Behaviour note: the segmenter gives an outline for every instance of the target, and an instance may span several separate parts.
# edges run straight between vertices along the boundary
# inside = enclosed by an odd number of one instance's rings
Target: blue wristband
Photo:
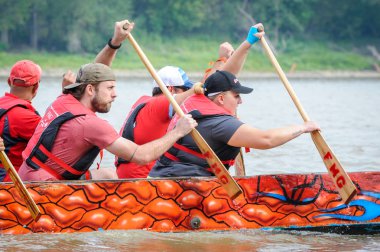
[[[246,39],[251,45],[258,41],[260,39],[257,37],[253,35],[257,33],[258,33],[258,29],[255,27],[251,27],[249,31]]]

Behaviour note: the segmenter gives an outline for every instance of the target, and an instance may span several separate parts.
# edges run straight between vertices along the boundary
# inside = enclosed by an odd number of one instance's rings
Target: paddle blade
[[[17,172],[8,158],[4,151],[0,151],[0,159],[4,167],[8,173],[15,186],[15,187],[25,202],[27,207],[33,218],[36,222],[40,218],[41,214],[36,204],[24,185]]]
[[[241,148],[239,152],[239,153],[235,159],[235,172],[236,176],[246,176],[246,174],[244,160],[243,154]]]
[[[192,130],[190,134],[205,157],[210,167],[215,175],[219,180],[229,196],[233,200],[242,194],[242,190],[222,163],[217,157],[216,155],[203,138],[198,131]]]
[[[345,204],[348,204],[357,193],[357,189],[345,171],[337,158],[322,136],[319,131],[311,132],[312,141],[313,140],[328,171]]]
[[[345,203],[348,204],[351,200],[356,194],[356,188],[351,180],[346,173],[344,169],[339,162],[319,132],[311,132],[312,138],[325,164],[330,176],[338,189],[338,191]],[[285,87],[292,99],[296,107],[304,121],[310,121],[309,117],[306,113],[301,104],[297,96],[289,82],[284,72],[278,62],[272,51],[268,45],[264,36],[260,39],[264,49]]]

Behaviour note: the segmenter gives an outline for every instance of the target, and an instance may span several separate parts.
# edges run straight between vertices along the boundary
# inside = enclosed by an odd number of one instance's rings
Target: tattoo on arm
[[[131,162],[139,146],[136,146],[136,147],[133,153],[128,161],[129,162]]]

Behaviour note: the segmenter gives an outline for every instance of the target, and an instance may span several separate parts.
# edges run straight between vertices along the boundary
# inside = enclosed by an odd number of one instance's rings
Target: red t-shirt
[[[169,115],[169,111],[170,103],[164,95],[160,95],[160,96],[152,98],[138,114],[136,120],[136,126],[134,129],[134,139],[135,143],[141,145],[152,141],[160,138],[165,135],[169,124],[171,119]]]
[[[7,142],[7,139],[3,139],[6,147],[11,145],[12,149],[6,154],[17,171],[18,170],[23,161],[21,154],[24,149],[25,149],[28,142],[32,136],[37,126],[41,119],[41,117],[33,111],[31,110],[20,107],[15,107],[10,110],[1,118],[0,123],[0,128],[3,129],[4,125],[5,117],[7,117],[9,125],[9,132],[11,137],[18,140],[16,145],[12,143]],[[16,100],[21,100],[16,96],[9,93],[5,93],[6,98],[12,98]],[[1,108],[1,102],[0,105]]]
[[[134,142],[139,145],[147,143],[160,138],[166,134],[168,126],[171,120],[170,102],[168,100],[164,95],[159,95],[161,96],[154,97],[150,100],[147,103],[140,111],[136,119],[136,125],[134,129]],[[133,163],[124,164],[119,164],[117,168],[117,173],[120,178],[146,178],[156,161],[150,163],[145,165],[140,165]]]
[[[52,154],[64,161],[68,165],[72,166],[87,152],[93,147],[96,146],[102,149],[107,147],[120,137],[114,128],[105,120],[93,115],[87,115],[85,116],[80,116],[68,121],[61,126],[54,143],[52,150]],[[19,172],[20,176],[23,180],[35,181],[48,180],[56,180],[56,178],[44,169],[35,170],[28,166],[25,161],[20,168]],[[49,160],[45,163],[59,173],[64,171],[63,168],[54,162]]]

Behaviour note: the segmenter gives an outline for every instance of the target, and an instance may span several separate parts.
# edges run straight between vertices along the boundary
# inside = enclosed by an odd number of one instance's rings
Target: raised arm
[[[127,24],[130,22],[127,20],[121,20],[123,21],[116,22],[114,28],[114,32],[113,37],[109,40],[107,44],[98,54],[95,59],[96,64],[97,63],[102,63],[106,65],[111,66],[112,63],[116,55],[117,51],[121,46],[124,41],[127,37],[129,33],[133,30],[134,26],[134,23]],[[126,30],[122,27],[126,25],[128,24],[128,29]]]
[[[261,22],[251,27],[247,35],[247,36],[246,40],[242,42],[242,43],[235,51],[222,67],[222,71],[223,70],[233,73],[234,75],[238,75],[240,72],[245,62],[247,56],[252,45],[260,39],[264,34],[264,32],[258,32],[258,27],[261,26]]]
[[[299,125],[294,125],[280,128],[265,130],[261,130],[250,126],[246,124],[244,124],[238,128],[238,129],[231,138],[228,143],[229,145],[237,147],[248,147],[258,149],[268,149],[276,147],[281,145],[299,136],[304,133],[308,133],[316,130],[320,130],[319,126],[313,122],[309,121]]]
[[[68,70],[64,75],[63,73],[62,86],[62,92],[64,88],[64,87],[71,84],[75,83],[76,76],[75,75],[71,70]]]
[[[5,147],[3,139],[0,137],[0,151],[5,151]]]
[[[226,42],[223,43],[219,45],[219,55],[218,59],[214,62],[213,63],[212,67],[206,70],[202,81],[203,83],[207,78],[209,76],[218,70],[222,69],[222,68],[227,60],[229,59],[234,52],[234,48],[233,47],[230,43]]]
[[[109,40],[107,44],[97,55],[95,59],[95,63],[102,63],[106,65],[111,66],[112,63],[117,53],[117,49],[121,47],[122,42],[127,38],[128,34],[132,31],[134,27],[134,23],[130,23],[127,30],[122,27],[130,22],[128,20],[124,20],[115,23],[114,32],[113,37]],[[67,85],[74,83],[76,77],[74,73],[69,69],[63,76],[62,85],[62,89]]]
[[[201,89],[201,86],[204,85],[200,82],[193,84],[192,88],[184,92],[177,94],[175,94],[174,98],[179,105],[181,105],[184,100],[188,97],[196,93],[195,89]]]

